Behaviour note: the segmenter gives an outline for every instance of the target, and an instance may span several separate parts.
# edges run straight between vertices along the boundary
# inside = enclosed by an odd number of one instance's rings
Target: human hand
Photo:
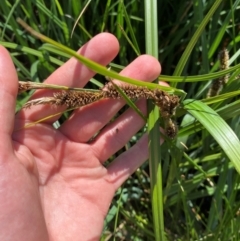
[[[63,110],[62,108],[52,108],[48,106],[35,106],[21,111],[15,115],[16,96],[18,89],[18,80],[14,66],[8,53],[4,48],[0,46],[0,102],[0,124],[1,128],[0,139],[0,240],[36,240],[52,240],[56,241],[65,240],[100,240],[104,220],[115,192],[122,184],[148,157],[147,142],[147,135],[143,136],[136,145],[116,158],[106,169],[102,164],[127,143],[132,136],[144,125],[144,121],[130,108],[114,121],[108,124],[112,118],[124,104],[123,100],[104,99],[76,110],[72,116],[56,130],[51,124],[59,117],[54,117],[28,128],[18,130],[27,124]],[[107,65],[117,55],[119,47],[115,37],[107,33],[103,33],[96,36],[80,49],[81,54],[103,65]],[[79,87],[83,87],[94,73],[76,60],[72,58],[50,76],[45,82],[54,84]],[[160,66],[157,60],[150,56],[144,55],[139,57],[125,68],[120,74],[145,81],[152,81],[160,74]],[[41,90],[34,93],[33,98],[51,95],[51,91]],[[146,104],[144,100],[140,100],[136,103],[140,110],[146,114]],[[92,140],[90,139],[99,132],[98,136]]]

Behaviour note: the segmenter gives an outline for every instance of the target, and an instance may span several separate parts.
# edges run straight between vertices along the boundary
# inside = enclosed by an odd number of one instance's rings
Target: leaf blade
[[[230,127],[215,111],[205,104],[199,101],[189,99],[184,101],[184,108],[191,114],[205,127],[218,143],[221,147],[238,172],[240,173],[240,159],[240,141],[236,135]]]

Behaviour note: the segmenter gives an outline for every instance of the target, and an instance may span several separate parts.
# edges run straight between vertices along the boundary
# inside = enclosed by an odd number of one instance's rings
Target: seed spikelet
[[[98,100],[102,98],[102,95],[98,93],[92,92],[89,91],[89,92],[68,91],[60,91],[62,92],[57,92],[53,94],[54,97],[56,101],[55,104],[58,106],[65,105],[69,108],[75,108],[89,104]]]

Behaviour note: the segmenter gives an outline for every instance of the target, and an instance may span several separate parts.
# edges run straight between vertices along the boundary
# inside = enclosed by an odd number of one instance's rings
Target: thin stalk
[[[185,92],[181,90],[171,88],[171,87],[162,86],[152,83],[143,82],[136,79],[126,77],[119,74],[115,72],[110,70],[104,66],[101,65],[87,58],[86,58],[82,55],[77,53],[73,50],[57,42],[38,32],[33,29],[22,20],[22,19],[18,18],[17,21],[19,24],[34,36],[44,42],[51,44],[56,47],[60,49],[65,53],[76,58],[77,59],[86,66],[95,72],[101,74],[110,78],[120,80],[127,83],[132,84],[139,86],[143,85],[151,89],[157,88],[168,92],[172,94],[183,95]]]
[[[28,81],[19,81],[19,88],[18,92],[21,93],[25,91],[32,90],[43,89],[60,90],[70,90],[86,92],[87,91],[95,92],[99,92],[101,90],[89,89],[73,87],[70,87],[59,85],[50,84],[40,83]]]
[[[162,178],[161,155],[160,141],[159,123],[160,125],[159,116],[159,112],[158,108],[151,103],[148,103],[148,107],[149,117],[148,121],[149,143],[149,163],[151,183],[151,198],[153,217],[154,230],[155,236],[155,240],[160,241],[165,240],[164,231],[163,203]],[[157,12],[157,0],[145,0],[145,25],[146,47],[146,53],[158,58],[158,41]]]

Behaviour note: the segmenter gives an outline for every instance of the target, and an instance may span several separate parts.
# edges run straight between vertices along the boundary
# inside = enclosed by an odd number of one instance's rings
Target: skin
[[[0,46],[0,114],[0,124],[1,128],[0,137],[0,195],[0,240],[10,241],[51,240],[57,241],[66,240],[80,240],[91,241],[100,239],[104,220],[115,192],[123,183],[148,157],[147,142],[147,135],[143,136],[135,146],[119,156],[106,168],[102,165],[110,156],[116,152],[144,125],[143,121],[133,110],[129,109],[114,121],[108,124],[112,118],[125,103],[120,100],[112,100],[106,99],[79,109],[57,130],[52,127],[52,123],[57,120],[58,116],[35,125],[29,128],[22,128],[23,126],[65,109],[45,105],[32,107],[15,114],[15,109],[18,86],[18,80],[15,68],[7,50]],[[79,63],[76,59],[72,58],[48,77],[45,83],[49,83],[70,86],[83,87],[95,73]],[[118,53],[119,45],[115,37],[107,33],[103,33],[96,36],[78,51],[85,56],[103,65],[110,63]],[[157,60],[150,56],[142,55],[136,59],[120,73],[125,76],[129,76],[144,81],[153,81],[160,73],[160,65]],[[37,98],[51,95],[51,91],[40,91],[35,92],[32,98]],[[142,100],[136,104],[146,114],[146,102]],[[90,139],[101,129],[98,136],[94,140]]]

